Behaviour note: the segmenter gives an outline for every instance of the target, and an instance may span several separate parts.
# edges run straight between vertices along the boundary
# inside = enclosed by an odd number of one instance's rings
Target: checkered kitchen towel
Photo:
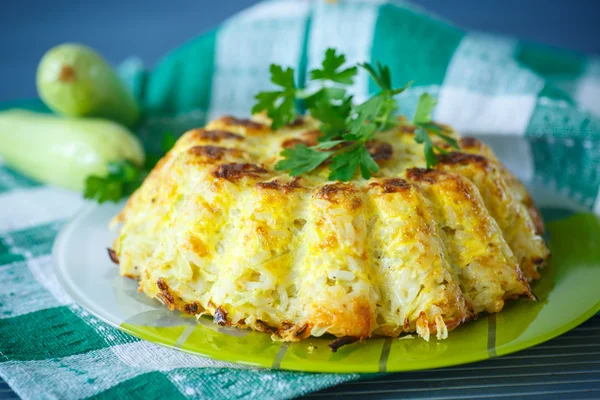
[[[482,135],[492,142],[497,135],[512,137],[511,153],[503,156],[513,160],[519,175],[526,180],[536,180],[557,188],[588,208],[600,214],[600,122],[594,115],[600,115],[600,60],[517,42],[516,40],[466,32],[406,4],[353,0],[333,2],[300,0],[261,3],[227,21],[217,29],[193,40],[171,53],[149,73],[136,60],[122,64],[122,74],[144,107],[145,118],[138,132],[149,150],[157,148],[158,137],[166,130],[180,133],[220,114],[248,115],[256,92],[269,87],[268,65],[274,63],[293,66],[300,72],[298,85],[304,82],[308,70],[319,64],[326,48],[334,47],[345,54],[350,62],[379,61],[390,66],[396,85],[413,79],[414,86],[399,97],[403,113],[410,115],[421,92],[427,91],[440,98],[434,117],[466,133]],[[38,184],[0,165],[0,375],[21,397],[29,399],[52,398],[68,399],[92,397],[179,398],[289,398],[356,378],[360,375],[309,374],[244,368],[173,351],[134,338],[100,322],[76,304],[60,287],[54,274],[50,255],[52,243],[62,224],[83,204],[78,195]],[[362,72],[353,91],[359,101],[375,89]],[[38,110],[43,109],[39,102],[25,102],[21,106]]]

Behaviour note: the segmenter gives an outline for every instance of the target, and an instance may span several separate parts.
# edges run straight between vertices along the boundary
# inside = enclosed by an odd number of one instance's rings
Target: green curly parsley
[[[312,85],[320,83],[320,88],[311,92],[301,88],[296,88],[293,69],[271,64],[271,81],[282,89],[275,91],[257,93],[256,103],[252,109],[254,114],[265,110],[272,121],[272,129],[278,129],[295,120],[297,115],[296,103],[303,102],[313,117],[319,121],[322,134],[316,146],[298,145],[281,153],[283,159],[276,164],[275,169],[295,176],[312,171],[329,159],[329,180],[350,181],[358,169],[363,179],[368,179],[380,169],[367,150],[366,143],[378,133],[399,124],[397,117],[398,105],[394,97],[408,88],[411,83],[399,88],[393,86],[389,68],[378,63],[374,66],[368,63],[359,64],[348,68],[342,68],[347,58],[342,54],[337,54],[334,49],[327,49],[321,68],[310,71],[309,77]],[[416,127],[414,141],[423,145],[427,169],[437,164],[437,153],[445,153],[445,150],[433,144],[430,134],[436,135],[453,147],[459,148],[454,139],[443,133],[443,128],[431,122],[431,113],[437,102],[434,98],[426,93],[420,97],[413,122]],[[352,97],[347,94],[347,86],[352,85],[359,68],[365,69],[380,90],[363,103],[353,104]]]

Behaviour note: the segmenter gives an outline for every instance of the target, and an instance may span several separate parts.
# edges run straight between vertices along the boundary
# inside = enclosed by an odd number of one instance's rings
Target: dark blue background
[[[112,63],[118,63],[128,56],[137,54],[149,67],[170,49],[214,26],[233,13],[258,1],[254,0],[183,0],[169,1],[147,0],[0,0],[0,101],[35,96],[35,71],[37,63],[46,49],[63,42],[80,42],[96,48]],[[415,0],[422,6],[464,27],[513,35],[522,38],[585,52],[600,53],[600,1],[590,0],[487,0]]]

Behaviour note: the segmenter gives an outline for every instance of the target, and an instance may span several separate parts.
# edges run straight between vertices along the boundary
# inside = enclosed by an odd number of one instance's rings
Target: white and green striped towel
[[[268,64],[277,63],[296,67],[301,86],[309,70],[319,63],[327,47],[334,47],[345,54],[350,62],[377,61],[390,66],[396,85],[413,79],[413,87],[399,97],[403,113],[412,114],[418,97],[424,90],[440,98],[434,117],[466,133],[487,137],[489,141],[508,136],[515,141],[510,154],[503,155],[523,180],[535,180],[555,188],[600,215],[600,122],[596,116],[600,115],[600,60],[503,38],[465,31],[432,17],[409,4],[354,0],[333,2],[300,0],[266,2],[240,13],[215,30],[194,39],[165,57],[152,71],[147,71],[135,60],[122,65],[121,72],[145,109],[144,121],[138,132],[149,150],[160,147],[159,138],[165,130],[180,133],[220,114],[248,115],[256,92],[269,87]],[[0,165],[0,368],[0,374],[20,396],[27,399],[56,398],[62,399],[131,397],[138,398],[289,398],[360,377],[356,375],[310,374],[271,370],[247,369],[170,350],[134,338],[100,322],[76,304],[61,288],[54,275],[50,253],[53,240],[60,227],[83,203],[78,195],[38,184]],[[359,101],[374,89],[364,74],[360,74],[353,92]],[[15,105],[36,110],[45,109],[38,101],[24,101]]]

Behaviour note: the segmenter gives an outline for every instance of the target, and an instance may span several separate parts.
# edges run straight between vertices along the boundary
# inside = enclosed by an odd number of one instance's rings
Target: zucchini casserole
[[[488,146],[474,138],[462,137],[445,126],[461,147],[456,151],[434,136],[430,140],[443,151],[435,167],[427,170],[422,148],[413,139],[415,127],[405,120],[367,143],[367,149],[380,168],[368,181],[358,175],[348,183],[327,180],[327,161],[313,172],[294,177],[274,169],[282,150],[301,144],[314,147],[320,134],[317,121],[306,115],[274,133],[265,115],[255,115],[249,121],[226,116],[184,134],[169,153],[160,161],[114,221],[121,226],[112,254],[123,276],[139,280],[139,290],[161,301],[167,308],[195,315],[212,315],[214,323],[270,333],[274,339],[289,341],[328,334],[350,342],[376,336],[395,336],[414,332],[426,340],[447,338],[449,331],[483,313],[500,312],[507,300],[523,297],[535,299],[528,283],[538,278],[550,254],[542,237],[544,224],[525,187],[500,163]]]

